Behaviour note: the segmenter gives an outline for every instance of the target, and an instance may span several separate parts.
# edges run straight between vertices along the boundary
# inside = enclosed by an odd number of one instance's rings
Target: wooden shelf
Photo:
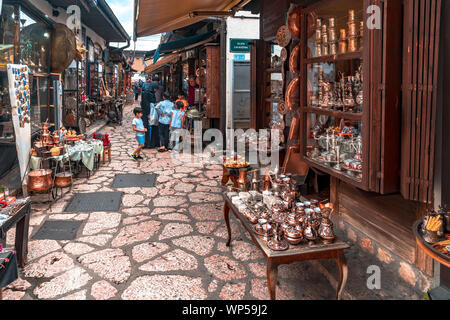
[[[362,50],[357,52],[351,52],[343,54],[332,55],[328,56],[317,57],[313,58],[305,59],[305,63],[307,64],[320,63],[333,62],[358,59],[363,59],[363,54]]]
[[[326,109],[314,108],[309,108],[311,107],[307,108],[303,108],[303,112],[318,114],[332,116],[337,118],[344,119],[355,120],[362,121],[362,118],[363,114],[361,113],[353,113],[338,111]]]
[[[323,172],[327,174],[335,177],[342,181],[346,182],[350,184],[359,188],[361,188],[363,181],[350,176],[341,171],[336,170],[317,161],[311,159],[305,156],[304,155],[303,159],[306,163],[312,167],[316,168]]]
[[[270,68],[266,69],[266,72],[269,73],[282,73],[282,68],[281,66],[277,68]]]
[[[284,102],[282,99],[268,98],[265,99],[266,102],[275,103],[279,103]]]

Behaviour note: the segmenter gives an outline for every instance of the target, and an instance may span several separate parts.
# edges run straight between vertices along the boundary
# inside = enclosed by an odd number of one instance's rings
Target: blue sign
[[[245,61],[246,59],[244,54],[235,54],[234,56],[234,60],[237,61]]]

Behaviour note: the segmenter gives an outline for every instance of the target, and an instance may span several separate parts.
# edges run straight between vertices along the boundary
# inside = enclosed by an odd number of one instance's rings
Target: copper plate
[[[291,112],[295,112],[299,107],[299,101],[300,91],[299,87],[300,83],[300,77],[295,77],[291,82],[288,87],[286,91],[286,103],[288,108]]]
[[[292,39],[292,37],[287,26],[286,25],[282,25],[278,30],[276,38],[279,46],[284,47],[288,46]]]
[[[287,109],[286,103],[284,102],[280,102],[278,105],[278,112],[282,115],[286,115],[288,110]]]
[[[300,39],[300,34],[301,36],[300,29],[300,12],[298,7],[296,7],[289,13],[287,23],[290,34],[296,39]]]
[[[298,44],[293,50],[290,56],[289,64],[290,72],[296,75],[300,73],[300,65],[299,61],[300,51],[300,44]]]

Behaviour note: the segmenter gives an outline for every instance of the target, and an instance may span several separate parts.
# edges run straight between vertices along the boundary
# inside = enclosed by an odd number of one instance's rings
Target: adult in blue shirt
[[[151,106],[156,102],[154,85],[152,83],[150,79],[145,83],[143,85],[141,107],[143,111],[143,115],[142,119],[147,132],[145,136],[145,144],[144,149],[151,149],[151,135],[153,134],[151,131],[151,127],[149,123],[149,119],[151,111]]]
[[[169,145],[169,131],[172,113],[174,108],[174,104],[169,100],[171,96],[167,93],[163,93],[163,100],[154,108],[159,115],[159,125],[160,147],[158,150],[160,152],[167,152]]]

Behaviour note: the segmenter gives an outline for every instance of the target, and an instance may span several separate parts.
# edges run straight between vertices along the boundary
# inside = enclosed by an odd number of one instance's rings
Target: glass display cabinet
[[[401,42],[383,31],[388,24],[391,33],[401,32],[402,25],[396,19],[396,9],[401,13],[401,9],[395,1],[343,0],[324,0],[302,10],[302,53],[300,57],[301,74],[303,79],[301,86],[300,101],[302,142],[301,147],[303,158],[309,165],[341,180],[367,191],[389,193],[398,191],[399,185],[399,133],[400,127],[399,98],[401,86],[401,74],[389,66],[401,66],[401,54],[395,55],[401,49]],[[372,14],[368,9],[370,5],[377,5],[380,9],[381,29],[367,26]]]

